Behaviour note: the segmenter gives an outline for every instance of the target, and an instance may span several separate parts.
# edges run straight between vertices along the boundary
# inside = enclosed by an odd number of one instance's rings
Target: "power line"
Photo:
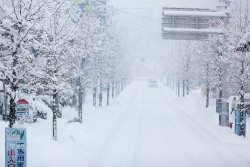
[[[161,25],[162,21],[161,20],[147,16],[138,14],[132,13],[119,9],[117,9],[118,12],[131,16],[141,19],[144,19],[142,20],[154,23],[160,23]]]
[[[145,31],[145,29],[140,29],[132,27],[126,27],[126,29],[130,29],[134,31],[146,33],[157,35],[161,35],[161,32],[151,31]]]

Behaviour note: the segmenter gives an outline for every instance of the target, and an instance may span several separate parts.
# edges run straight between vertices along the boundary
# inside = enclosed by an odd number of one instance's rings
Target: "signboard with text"
[[[226,13],[224,12],[218,12],[210,11],[209,9],[189,8],[168,8],[164,7],[163,9],[162,16],[162,37],[163,39],[172,40],[197,40],[195,41],[205,40],[209,39],[209,35],[219,35],[223,34],[223,30],[217,28],[219,28],[219,22],[224,18],[226,18]]]
[[[22,99],[20,100],[18,100],[16,104],[16,114],[17,118],[19,118],[28,117],[29,115],[29,104],[26,100]]]
[[[26,156],[27,152],[26,147],[27,143],[26,142],[26,129],[20,128],[5,128],[5,167],[27,167],[27,160]]]
[[[246,110],[236,110],[235,113],[235,134],[240,135],[238,136],[242,136],[242,134],[245,138],[246,134]]]

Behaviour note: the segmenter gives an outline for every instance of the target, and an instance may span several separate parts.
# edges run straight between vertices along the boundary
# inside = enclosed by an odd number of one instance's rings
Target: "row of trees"
[[[59,98],[63,95],[70,96],[75,93],[78,93],[80,122],[82,122],[82,99],[83,93],[86,88],[92,88],[95,96],[99,87],[99,98],[102,98],[102,88],[105,87],[114,89],[115,84],[125,80],[128,76],[126,67],[128,62],[126,59],[124,50],[121,45],[121,40],[118,34],[108,20],[104,19],[105,17],[95,14],[87,2],[84,8],[80,5],[74,4],[73,1],[67,0],[9,0],[11,1],[0,0],[0,63],[1,79],[6,85],[6,91],[10,100],[10,127],[12,127],[15,121],[15,104],[18,90],[24,90],[29,93],[32,89],[35,94],[41,90],[46,90],[53,98],[53,137],[56,141],[56,116],[58,109],[57,105]]]
[[[250,81],[249,77],[250,73],[249,63],[250,63],[249,45],[250,37],[249,39],[250,26],[249,0],[241,0],[233,2],[225,0],[221,0],[223,5],[218,9],[226,10],[228,17],[220,21],[213,22],[223,30],[225,34],[223,35],[211,35],[207,41],[204,41],[184,43],[184,47],[179,44],[179,47],[184,48],[178,62],[169,75],[168,80],[168,85],[172,85],[174,79],[177,87],[180,90],[181,85],[183,89],[183,96],[189,92],[192,83],[203,84],[205,87],[206,99],[206,107],[209,107],[209,93],[211,89],[216,90],[218,98],[228,97],[229,94],[240,96],[241,102],[241,108],[245,107],[243,106],[245,93],[250,93]],[[228,90],[223,92],[224,87]]]

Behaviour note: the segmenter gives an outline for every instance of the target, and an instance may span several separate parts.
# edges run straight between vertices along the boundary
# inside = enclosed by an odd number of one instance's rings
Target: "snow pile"
[[[201,89],[191,91],[190,95],[184,98],[176,98],[176,102],[175,105],[178,105],[180,110],[182,110],[183,114],[187,115],[188,113],[188,117],[195,118],[197,119],[192,119],[207,132],[217,139],[221,140],[222,144],[226,145],[227,146],[231,149],[242,148],[246,148],[241,151],[245,152],[245,155],[249,154],[250,148],[250,129],[248,128],[250,125],[250,120],[248,117],[247,121],[246,126],[247,124],[246,133],[246,138],[242,137],[240,137],[234,134],[235,122],[234,118],[235,119],[234,115],[229,114],[230,118],[229,119],[233,122],[233,126],[232,129],[231,129],[227,127],[220,127],[219,124],[219,116],[217,112],[216,114],[216,99],[212,98],[210,100],[210,106],[207,108],[205,108],[206,104],[206,98],[201,96]]]

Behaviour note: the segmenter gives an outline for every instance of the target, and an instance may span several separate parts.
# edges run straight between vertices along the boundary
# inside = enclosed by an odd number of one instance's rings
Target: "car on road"
[[[149,88],[150,87],[154,87],[157,88],[157,81],[155,80],[149,80],[148,83]]]

